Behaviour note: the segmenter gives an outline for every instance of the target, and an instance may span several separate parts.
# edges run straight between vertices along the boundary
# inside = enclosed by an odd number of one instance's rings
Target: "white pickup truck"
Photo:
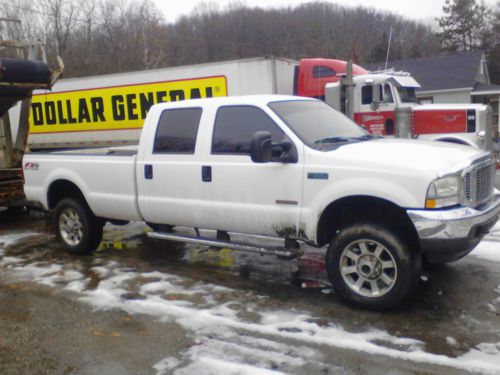
[[[329,244],[326,256],[328,275],[338,295],[354,305],[374,309],[384,309],[398,304],[418,282],[422,259],[437,263],[454,261],[468,254],[496,222],[500,211],[500,193],[494,189],[494,169],[492,155],[469,147],[443,143],[373,137],[344,116],[319,100],[287,96],[253,96],[194,100],[154,105],[148,113],[137,150],[123,148],[28,154],[23,158],[26,197],[53,211],[55,232],[66,251],[76,254],[90,253],[100,244],[104,222],[146,221],[155,231],[148,234],[152,237],[283,256],[299,256],[301,242],[318,247]],[[285,239],[283,248],[264,247],[245,243],[231,242],[231,233],[276,237]],[[174,226],[196,227],[196,235],[186,236],[174,230]]]

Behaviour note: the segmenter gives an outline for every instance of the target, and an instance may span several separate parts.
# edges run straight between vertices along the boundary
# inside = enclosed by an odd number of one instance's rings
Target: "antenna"
[[[389,57],[390,48],[391,44],[392,36],[393,29],[391,25],[390,31],[388,45],[387,51],[385,65],[385,69],[383,70],[387,70],[388,61]]]

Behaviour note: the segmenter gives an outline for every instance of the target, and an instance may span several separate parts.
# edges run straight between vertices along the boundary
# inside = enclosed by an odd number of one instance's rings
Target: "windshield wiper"
[[[351,139],[360,140],[364,140],[377,139],[381,138],[381,136],[377,136],[369,134],[366,134],[361,136],[355,137],[351,137]]]
[[[349,138],[343,137],[327,137],[325,138],[319,139],[313,142],[313,144],[334,143],[345,142],[349,142]]]

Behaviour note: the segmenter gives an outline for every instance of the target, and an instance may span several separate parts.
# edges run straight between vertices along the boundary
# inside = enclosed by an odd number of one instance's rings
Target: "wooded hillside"
[[[199,6],[189,15],[181,18],[174,23],[167,23],[150,0],[3,0],[0,4],[1,17],[21,19],[22,24],[2,22],[0,32],[4,38],[41,40],[46,44],[49,56],[61,55],[66,64],[65,77],[92,75],[241,58],[272,55],[297,59],[303,57],[318,57],[347,59],[352,57],[359,63],[385,60],[389,31],[393,28],[392,43],[390,53],[390,60],[435,55],[440,51],[440,40],[429,26],[386,12],[364,7],[352,8],[325,2],[310,3],[298,6],[273,9],[253,8],[237,2],[222,10],[214,3],[206,3]]]

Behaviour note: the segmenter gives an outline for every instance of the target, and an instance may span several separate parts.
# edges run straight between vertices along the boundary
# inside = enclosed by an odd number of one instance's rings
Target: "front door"
[[[395,104],[392,86],[388,82],[374,87],[373,85],[361,85],[359,99],[360,99],[359,110],[354,113],[354,120],[357,124],[361,125],[372,134],[381,136],[394,135],[395,131]],[[372,109],[372,103],[374,102],[373,91],[375,89],[379,91],[378,95],[380,99],[377,110]]]
[[[214,115],[214,125],[211,141],[203,155],[203,164],[199,168],[204,171],[206,177],[210,173],[210,177],[199,181],[201,206],[196,215],[199,223],[208,224],[213,229],[273,236],[297,236],[298,226],[302,201],[302,176],[303,172],[302,149],[298,149],[299,161],[295,163],[270,162],[266,163],[254,163],[250,156],[250,144],[252,136],[255,132],[263,130],[271,132],[273,142],[291,139],[264,110],[257,106],[221,106]]]

